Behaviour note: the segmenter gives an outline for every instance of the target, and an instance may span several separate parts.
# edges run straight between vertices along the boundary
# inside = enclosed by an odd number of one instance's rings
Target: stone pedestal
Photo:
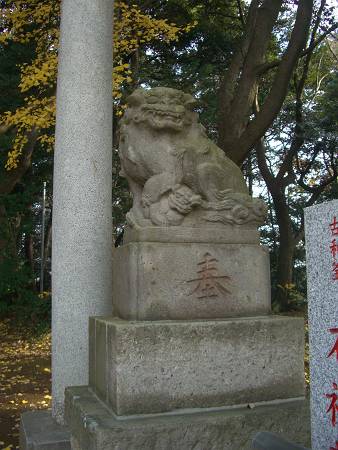
[[[158,232],[155,236],[156,241],[146,241],[150,233],[127,233],[127,243],[114,251],[114,284],[113,295],[114,311],[120,317],[91,317],[89,325],[89,387],[67,389],[67,419],[71,429],[73,450],[144,449],[150,450],[199,449],[249,450],[255,433],[261,430],[277,432],[286,438],[303,445],[309,445],[309,413],[307,403],[304,399],[304,319],[270,315],[269,269],[268,252],[257,243],[257,235],[251,234],[251,243],[238,242],[231,244],[219,235],[219,241],[217,245],[200,230],[196,230],[203,242],[174,242]],[[184,228],[182,236],[186,239],[188,235]]]
[[[303,319],[265,316],[261,317],[207,321],[168,321],[130,322],[118,319],[90,319],[90,387],[118,416],[159,413],[185,409],[218,407],[249,404],[258,402],[304,397],[304,366],[303,362],[304,346]]]
[[[308,447],[310,443],[309,405],[305,400],[295,400],[277,403],[262,404],[253,408],[241,408],[219,409],[180,413],[164,414],[149,416],[132,416],[122,419],[117,416],[86,387],[74,387],[66,389],[66,418],[72,430],[72,450],[79,450],[221,450],[252,450],[251,443],[258,430],[267,430],[275,432],[289,440]]]
[[[309,445],[309,410],[304,398],[304,319],[270,315],[269,269],[268,252],[257,243],[257,235],[251,234],[251,243],[230,243],[220,236],[217,245],[200,230],[196,230],[203,242],[175,242],[159,232],[155,234],[156,241],[145,241],[150,237],[148,232],[127,233],[127,243],[114,251],[114,283],[113,294],[114,312],[120,317],[91,317],[89,325],[89,387],[71,388],[67,391],[67,419],[71,429],[73,450],[144,449],[150,450],[199,449],[248,450],[255,434],[261,430],[277,432],[286,438],[303,445]],[[182,228],[182,235],[187,240],[188,233]]]
[[[113,250],[113,293],[114,313],[119,317],[130,320],[205,319],[268,314],[271,308],[269,258],[268,250],[258,244],[201,243],[153,242],[131,242]]]
[[[304,346],[303,319],[269,315],[246,318],[237,318],[213,320],[128,321],[116,318],[90,318],[90,354],[89,387],[69,388],[66,395],[66,416],[72,432],[72,450],[110,449],[179,450],[202,449],[249,450],[254,436],[259,429],[273,431],[302,445],[309,445],[309,409],[304,397],[304,375],[303,358]]]

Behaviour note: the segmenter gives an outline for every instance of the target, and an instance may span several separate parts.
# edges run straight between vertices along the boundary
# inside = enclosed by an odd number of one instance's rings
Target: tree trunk
[[[283,312],[284,311],[288,310],[289,304],[289,298],[288,291],[293,279],[293,261],[295,246],[295,239],[292,227],[292,223],[289,215],[288,208],[282,193],[274,193],[272,196],[276,214],[279,231],[279,244],[277,262],[276,287],[276,293],[274,299],[275,302]]]
[[[292,284],[293,266],[293,259],[296,242],[285,194],[285,188],[282,181],[271,172],[267,164],[267,160],[265,154],[265,148],[263,140],[260,140],[256,147],[257,158],[258,166],[271,196],[276,214],[276,220],[279,231],[279,245],[277,255],[276,295],[274,299],[281,310],[287,310],[288,306],[288,285]]]
[[[219,136],[218,144],[229,158],[233,160],[236,164],[241,165],[277,116],[282,106],[286,96],[292,74],[306,44],[311,21],[313,6],[313,0],[299,0],[295,20],[287,47],[280,59],[269,90],[260,108],[252,119],[254,99],[261,81],[261,68],[266,60],[269,46],[274,28],[283,3],[279,0],[264,0],[260,2],[256,0],[252,0],[249,9],[242,44],[234,56],[230,65],[221,78],[218,96],[218,132]]]
[[[139,49],[136,49],[132,54],[130,60],[130,69],[132,73],[131,75],[132,81],[130,88],[131,92],[132,91],[139,87],[139,78],[140,58],[140,53]]]
[[[30,268],[33,273],[34,270],[34,255],[33,238],[31,233],[25,235],[24,243],[25,257]]]
[[[243,166],[243,170],[244,176],[246,180],[250,196],[253,196],[253,171],[252,156],[250,153],[244,165]]]
[[[1,201],[1,197],[12,192],[16,185],[20,181],[31,165],[31,158],[37,140],[38,134],[37,130],[34,129],[27,135],[28,141],[18,162],[18,167],[9,171],[2,169],[0,175],[0,258],[2,253],[8,244],[7,225],[6,223],[7,217],[5,205]],[[8,131],[6,129],[0,130],[0,133]]]

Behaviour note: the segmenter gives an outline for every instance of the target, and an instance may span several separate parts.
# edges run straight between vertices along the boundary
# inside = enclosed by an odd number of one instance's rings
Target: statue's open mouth
[[[161,108],[157,108],[144,106],[142,109],[146,113],[153,116],[153,118],[159,118],[168,119],[175,122],[180,122],[183,118],[183,113],[173,111],[165,110]]]

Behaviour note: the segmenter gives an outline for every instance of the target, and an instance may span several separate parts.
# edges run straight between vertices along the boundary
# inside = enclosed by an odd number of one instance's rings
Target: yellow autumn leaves
[[[47,151],[50,150],[54,143],[54,135],[50,134],[50,130],[55,126],[55,96],[38,97],[33,95],[25,98],[25,105],[12,112],[5,113],[1,118],[2,123],[7,126],[15,126],[17,131],[14,139],[13,148],[8,154],[8,158],[6,164],[8,170],[16,168],[24,147],[28,141],[28,134],[34,129],[39,129],[41,133],[38,138],[42,145],[46,147]]]
[[[0,409],[1,413],[0,438],[0,450],[5,448],[18,449],[20,414],[27,409],[42,409],[49,408],[51,403],[50,382],[50,358],[51,338],[49,333],[39,334],[31,333],[33,329],[9,320],[0,320]]]
[[[0,35],[0,46],[12,40],[23,44],[30,43],[34,44],[36,51],[35,59],[29,64],[20,66],[21,80],[19,86],[21,92],[27,92],[27,96],[24,100],[24,105],[13,112],[7,112],[0,119],[0,123],[8,128],[15,128],[16,134],[11,151],[7,155],[6,170],[16,169],[25,146],[28,142],[29,134],[34,130],[39,130],[38,140],[48,151],[53,149],[54,143],[55,109],[55,95],[57,71],[57,53],[59,37],[60,5],[60,0],[30,0],[30,2],[19,0],[5,0],[1,13],[1,20],[5,25],[4,30]],[[130,56],[141,46],[157,40],[167,42],[176,41],[182,33],[189,31],[195,24],[190,24],[184,27],[180,27],[163,19],[157,19],[145,14],[135,5],[128,5],[123,2],[115,2],[114,37],[113,96],[118,115],[122,114],[120,103],[123,86],[132,82],[130,66],[127,62]]]

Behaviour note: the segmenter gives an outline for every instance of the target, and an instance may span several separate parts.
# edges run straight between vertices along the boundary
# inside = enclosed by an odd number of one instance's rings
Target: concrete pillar
[[[112,240],[112,188],[111,184],[112,150],[112,34],[113,0],[62,0],[61,33],[57,95],[57,114],[54,170],[52,289],[52,393],[53,397],[52,414],[59,423],[63,423],[64,390],[66,386],[88,384],[88,316],[111,314]]]

